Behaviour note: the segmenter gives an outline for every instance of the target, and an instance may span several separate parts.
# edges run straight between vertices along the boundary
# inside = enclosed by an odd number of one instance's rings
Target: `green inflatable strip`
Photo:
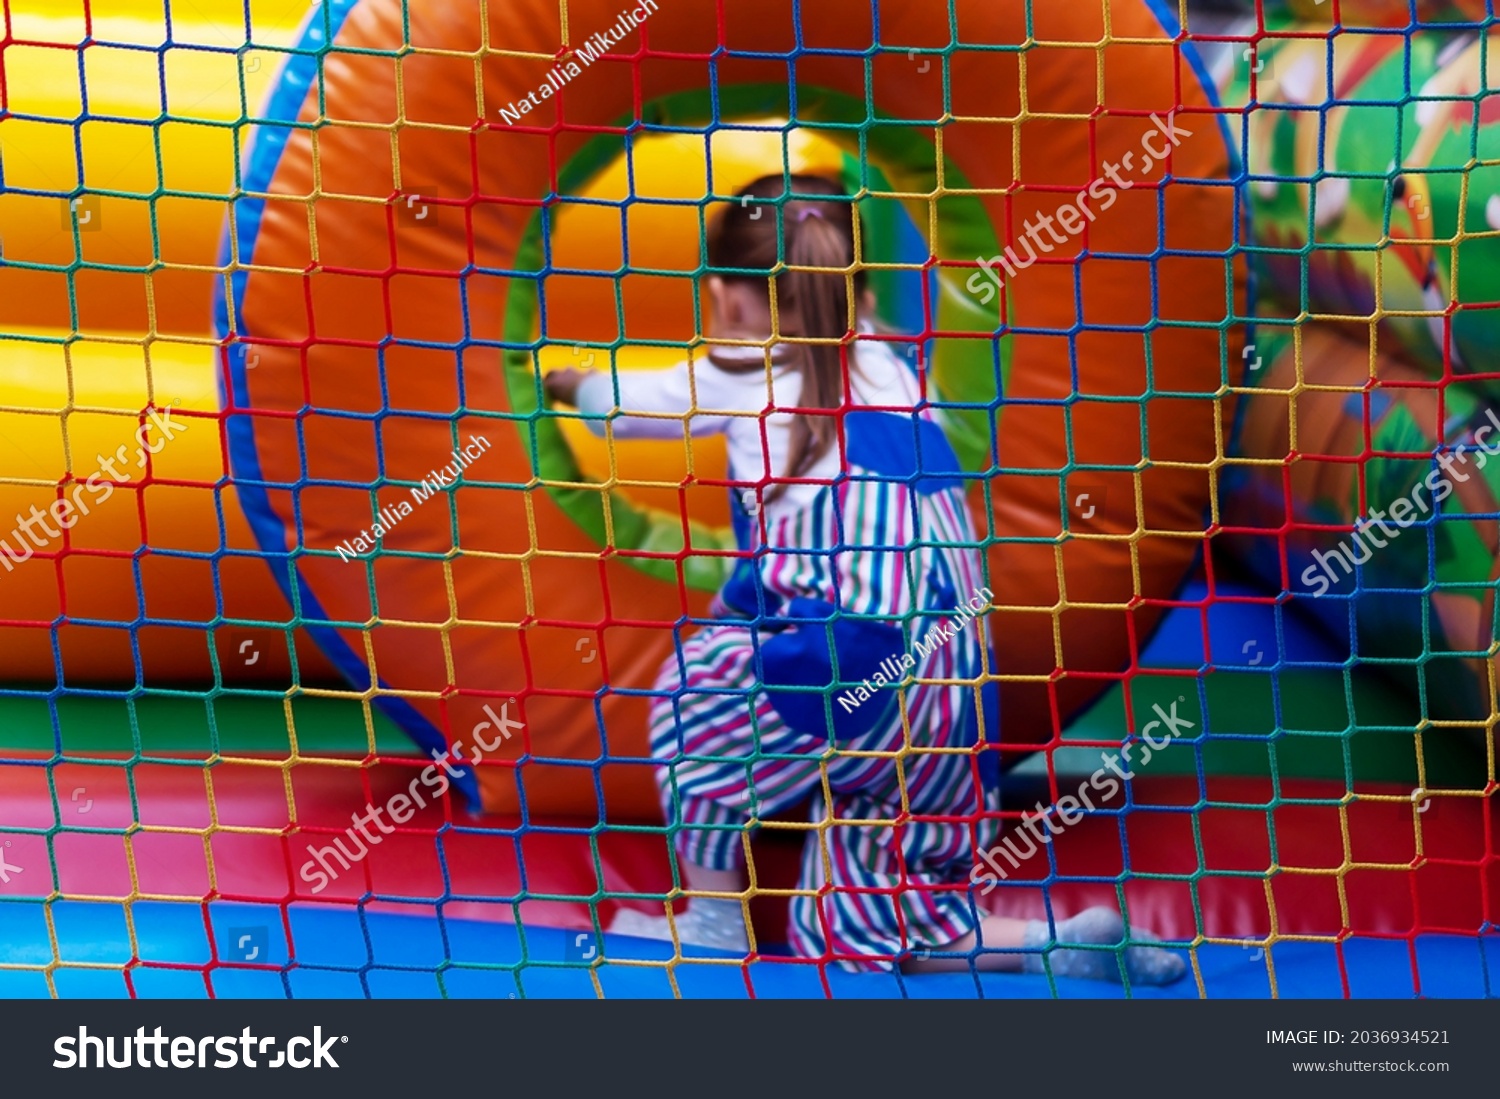
[[[543,408],[538,353],[548,341],[544,325],[540,325],[539,278],[515,278],[512,283],[503,326],[505,379],[514,419],[536,475],[562,510],[600,546],[617,551],[631,566],[659,580],[676,583],[679,575],[690,588],[714,592],[728,578],[735,544],[729,527],[715,529],[633,503],[627,495],[586,481],[560,429],[560,420],[570,415]],[[950,441],[966,470],[990,470],[999,403],[1009,362],[1006,339],[998,338],[999,302],[985,308],[957,289],[963,269],[940,270],[935,331],[974,333],[985,338],[940,340],[932,359],[933,400],[946,408]],[[939,190],[934,148],[912,125],[877,116],[873,123],[866,103],[827,90],[798,90],[797,123],[838,143],[864,170],[863,191],[888,187],[905,194],[933,194]],[[787,115],[786,87],[773,84],[680,94],[650,103],[641,112],[647,128],[673,132],[722,124],[725,119],[751,119]],[[965,192],[970,185],[951,164],[945,164],[942,187],[950,192],[941,199],[935,253],[952,259],[992,253],[999,249],[981,201]],[[559,194],[575,194],[625,151],[622,137],[607,134],[590,141],[559,173]],[[534,215],[515,260],[516,270],[540,274],[547,270],[547,208]],[[864,261],[891,265],[899,258],[889,251],[892,234],[874,231]],[[695,345],[628,339],[594,349],[614,353],[622,343],[689,350]],[[930,222],[925,204],[913,220],[918,227]],[[617,315],[624,315],[621,288],[615,289]]]
[[[1423,733],[1420,749],[1411,729],[1420,722],[1415,700],[1382,677],[1357,668],[1351,672],[1311,670],[1278,673],[1214,672],[1202,677],[1213,733],[1200,745],[1182,743],[1153,757],[1145,772],[1159,775],[1238,775],[1417,784],[1419,750],[1430,788],[1483,788],[1486,762],[1471,740],[1450,729]],[[224,695],[212,699],[150,693],[134,700],[66,696],[57,703],[62,755],[73,758],[124,756],[133,758],[234,756],[289,757],[292,749],[283,699],[275,695]],[[362,757],[371,750],[365,707],[356,700],[300,697],[290,702],[299,753],[304,756]],[[0,753],[58,751],[58,738],[45,697],[0,697]],[[1167,706],[1180,697],[1177,712],[1201,731],[1203,724],[1197,679],[1143,673],[1132,680],[1137,730],[1153,718],[1152,704]],[[1115,687],[1069,728],[1064,740],[1117,741],[1126,725],[1123,688]],[[370,711],[376,755],[410,756],[419,754],[404,735],[376,711]],[[1060,774],[1088,773],[1100,765],[1102,748],[1061,748],[1054,763]],[[1279,693],[1283,731],[1277,736],[1276,707]]]
[[[1131,679],[1136,731],[1155,718],[1154,704],[1169,710],[1175,701],[1179,717],[1194,724],[1172,746],[1157,753],[1135,773],[1155,775],[1228,775],[1341,780],[1347,784],[1398,783],[1416,787],[1424,778],[1428,788],[1482,789],[1486,786],[1487,761],[1474,739],[1457,729],[1429,729],[1418,738],[1412,731],[1422,723],[1417,698],[1375,670],[1359,667],[1346,670],[1292,669],[1278,672],[1218,671],[1191,678],[1143,673]],[[1124,691],[1117,685],[1068,728],[1064,741],[1119,742],[1126,725]],[[1101,765],[1101,748],[1063,749],[1055,766],[1062,772],[1088,774]],[[1165,733],[1153,729],[1158,741]]]
[[[223,694],[213,697],[184,693],[148,693],[133,699],[68,696],[57,699],[55,724],[46,697],[0,696],[0,757],[9,752],[55,752],[77,758],[124,755],[130,757],[239,755],[289,758],[292,748],[286,701],[282,696]],[[352,699],[298,697],[289,702],[298,751],[301,756],[363,757],[372,751],[380,755],[421,755],[409,738],[376,710]]]

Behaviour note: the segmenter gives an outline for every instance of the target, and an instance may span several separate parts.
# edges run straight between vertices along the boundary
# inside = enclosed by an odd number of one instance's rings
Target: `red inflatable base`
[[[642,909],[673,887],[666,836],[572,822],[471,816],[453,796],[427,807],[389,836],[368,824],[380,843],[320,891],[312,850],[329,848],[337,836],[352,854],[358,848],[345,833],[353,817],[407,789],[421,764],[304,764],[289,770],[271,761],[217,764],[53,765],[37,763],[0,765],[0,825],[8,866],[24,868],[0,886],[0,897],[60,895],[73,899],[150,899],[357,903],[407,913],[441,904],[445,916],[567,928],[592,927],[592,906],[607,928],[623,896]],[[1434,796],[1423,811],[1402,788],[1371,787],[1350,798],[1340,783],[1284,780],[1276,809],[1269,779],[1189,778],[1137,779],[1128,812],[1089,816],[1026,861],[981,902],[1001,914],[1037,917],[1125,899],[1132,922],[1178,941],[1356,934],[1404,937],[1437,931],[1473,935],[1498,922],[1495,824],[1485,797]],[[773,889],[794,888],[799,844],[768,829],[755,844],[758,880]],[[761,941],[784,942],[785,898],[767,897],[753,907]],[[143,830],[121,834],[138,818]]]

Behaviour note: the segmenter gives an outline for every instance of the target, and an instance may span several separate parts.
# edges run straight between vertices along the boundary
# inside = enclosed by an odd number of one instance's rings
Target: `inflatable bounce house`
[[[0,996],[179,997],[1337,997],[1490,996],[1500,889],[1494,818],[1500,451],[1500,91],[1491,0],[1263,0],[1228,12],[1153,0],[548,0],[10,0],[0,62]],[[708,228],[749,182],[776,174],[837,179],[863,219],[857,252],[880,322],[849,335],[897,355],[947,429],[906,475],[963,486],[988,596],[961,627],[987,639],[983,674],[963,682],[979,727],[949,740],[983,793],[936,815],[971,838],[973,869],[944,888],[991,913],[1043,922],[1105,904],[1125,920],[1110,966],[1150,928],[1187,968],[1165,988],[985,968],[976,949],[941,973],[906,964],[932,948],[915,941],[863,970],[788,947],[790,902],[862,904],[826,882],[808,898],[798,864],[840,825],[822,799],[761,815],[753,751],[734,826],[748,853],[748,954],[614,933],[620,913],[679,914],[690,900],[648,735],[660,669],[714,621],[714,597],[751,553],[721,438],[623,439],[549,396],[544,375],[569,365],[619,378],[710,353]],[[900,779],[881,828],[901,840],[926,826]],[[900,777],[917,764],[927,730],[873,763]],[[829,682],[814,703],[828,710],[856,684]],[[821,766],[849,750],[830,733]]]

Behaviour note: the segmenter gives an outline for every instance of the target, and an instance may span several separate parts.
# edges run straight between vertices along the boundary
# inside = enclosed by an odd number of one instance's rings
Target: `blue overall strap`
[[[917,494],[926,495],[951,489],[965,490],[960,463],[939,425],[915,413],[852,411],[845,416],[846,457],[855,479],[869,479],[906,484]]]
[[[720,602],[729,610],[744,618],[759,619],[778,614],[783,602],[782,597],[765,588],[760,571],[761,559],[755,555],[754,525],[756,520],[745,508],[740,489],[729,488],[731,522],[737,546],[743,555],[739,557],[729,577],[718,593]]]

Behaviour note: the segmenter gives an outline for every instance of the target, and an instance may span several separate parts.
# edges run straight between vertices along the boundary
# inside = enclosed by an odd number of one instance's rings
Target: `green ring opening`
[[[667,582],[681,581],[696,591],[717,591],[732,570],[735,540],[729,527],[710,527],[633,501],[620,489],[591,488],[557,422],[563,417],[542,406],[538,352],[552,341],[536,335],[539,279],[513,280],[503,322],[505,383],[513,417],[538,479],[566,515],[602,548],[627,552],[622,559],[642,573]],[[966,471],[991,470],[993,442],[1010,365],[1009,337],[998,337],[1000,299],[984,307],[961,289],[962,268],[938,268],[936,332],[974,334],[985,339],[943,339],[934,346],[929,374],[933,401],[944,404],[950,441]],[[907,122],[876,115],[861,100],[825,89],[799,90],[797,126],[809,126],[846,151],[846,183],[854,194],[934,194],[938,189],[935,147]],[[915,226],[931,225],[927,238],[935,256],[961,259],[998,252],[997,239],[986,211],[961,172],[944,157],[943,217],[929,217],[930,201],[904,200]],[[746,85],[718,91],[717,106],[707,90],[681,93],[649,102],[641,113],[646,125],[677,131],[786,114],[786,88],[778,85]],[[588,142],[559,172],[559,190],[575,194],[619,157],[618,135],[603,135]],[[544,269],[545,207],[532,216],[517,253],[516,270],[541,273]],[[895,263],[896,257],[866,250],[866,263]]]

